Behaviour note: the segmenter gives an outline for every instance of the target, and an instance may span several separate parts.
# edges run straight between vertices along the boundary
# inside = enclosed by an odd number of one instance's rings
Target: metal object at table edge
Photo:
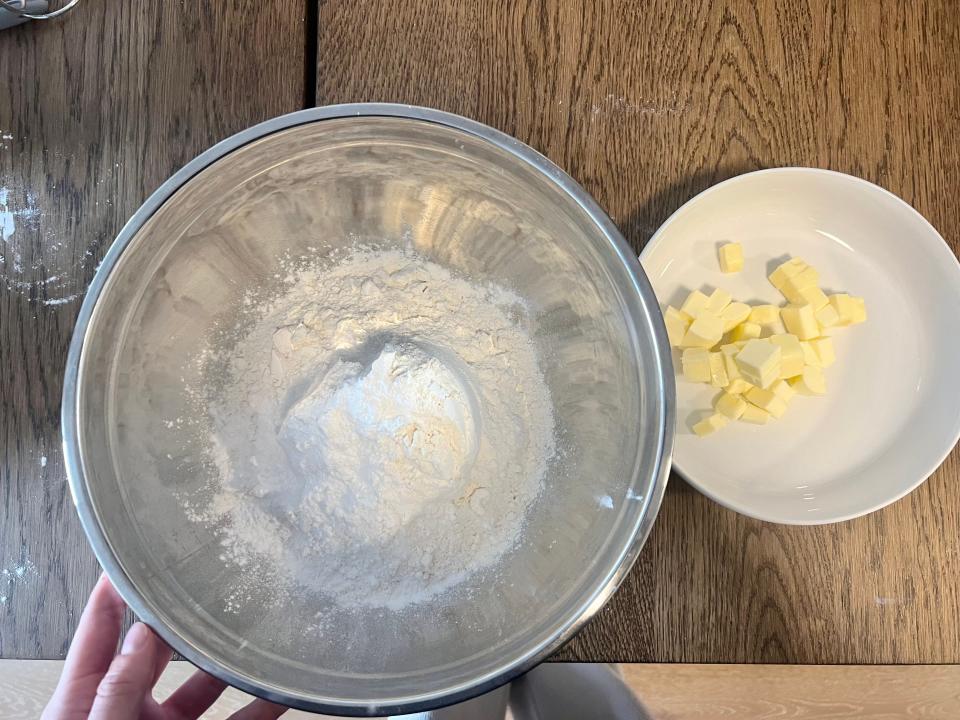
[[[422,712],[452,705],[494,690],[531,669],[568,642],[606,603],[630,571],[648,537],[662,501],[671,466],[676,407],[671,354],[658,302],[636,255],[607,214],[581,186],[552,161],[521,141],[483,124],[455,114],[418,106],[384,103],[357,103],[326,106],[297,111],[262,122],[223,140],[201,154],[171,176],[144,203],[126,223],[106,253],[86,293],[72,337],[66,365],[61,412],[63,450],[70,491],[85,531],[96,557],[131,610],[175,650],[199,668],[245,692],[279,704],[306,711],[347,716],[398,715]],[[304,124],[359,116],[401,118],[439,124],[476,136],[514,155],[549,178],[587,213],[602,231],[627,270],[647,316],[641,319],[653,330],[659,367],[658,398],[661,409],[656,446],[662,449],[652,485],[630,539],[608,573],[555,636],[530,650],[526,655],[476,681],[463,684],[442,695],[435,694],[399,705],[341,706],[283,694],[217,664],[201,650],[183,640],[162,622],[147,600],[126,576],[97,520],[85,480],[79,445],[79,368],[87,331],[98,299],[122,253],[146,221],[189,179],[231,152],[262,137]]]
[[[26,20],[49,20],[60,16],[66,13],[75,7],[81,0],[70,0],[62,7],[54,11],[40,12],[33,12],[25,9],[29,0],[20,0],[18,8],[13,0],[0,0],[0,10],[4,10]]]

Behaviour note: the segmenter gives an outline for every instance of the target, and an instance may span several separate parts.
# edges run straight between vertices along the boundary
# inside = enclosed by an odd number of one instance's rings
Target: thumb
[[[96,696],[89,715],[89,720],[137,720],[140,716],[144,700],[151,691],[154,679],[156,651],[156,642],[152,632],[147,626],[141,623],[135,623],[126,635],[119,655],[115,657],[97,689]]]

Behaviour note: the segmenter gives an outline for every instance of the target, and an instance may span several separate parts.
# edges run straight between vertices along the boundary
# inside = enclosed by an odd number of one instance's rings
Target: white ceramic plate
[[[723,287],[741,301],[783,304],[783,299],[766,279],[770,269],[788,256],[799,256],[818,269],[824,290],[865,297],[868,323],[834,331],[837,363],[826,370],[828,394],[823,398],[796,397],[784,418],[762,427],[735,423],[707,438],[699,438],[690,431],[690,420],[709,408],[716,391],[677,379],[678,426],[673,466],[694,486],[721,504],[755,518],[789,524],[829,523],[863,515],[897,500],[921,484],[944,459],[960,436],[960,264],[938,233],[919,213],[894,195],[866,181],[840,173],[806,168],[781,168],[745,174],[712,187],[685,204],[658,230],[640,257],[662,305],[678,305],[691,289]],[[720,273],[716,247],[729,240],[743,243],[746,268],[739,274]]]

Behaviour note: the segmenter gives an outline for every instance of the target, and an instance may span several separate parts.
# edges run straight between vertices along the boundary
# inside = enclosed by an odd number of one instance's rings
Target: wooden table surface
[[[61,21],[0,32],[0,393],[3,452],[0,479],[0,658],[61,658],[98,569],[73,511],[59,448],[59,402],[66,349],[83,292],[113,236],[162,179],[210,144],[259,120],[316,103],[376,100],[428,105],[478,119],[528,142],[567,170],[605,207],[637,251],[673,210],[702,189],[731,176],[767,166],[806,165],[850,172],[894,191],[930,219],[957,252],[960,246],[960,8],[955,2],[796,1],[687,3],[619,0],[417,0],[219,0],[215,3],[85,0]],[[955,452],[929,481],[905,499],[866,518],[828,527],[782,527],[739,517],[672,478],[656,527],[633,572],[607,608],[558,655],[559,659],[727,663],[960,663],[960,456]]]

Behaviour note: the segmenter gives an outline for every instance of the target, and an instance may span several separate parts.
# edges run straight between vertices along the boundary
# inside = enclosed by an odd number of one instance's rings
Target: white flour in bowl
[[[227,379],[207,399],[212,429],[210,442],[220,481],[212,501],[199,517],[219,525],[225,561],[247,567],[269,565],[288,583],[323,592],[342,605],[401,607],[447,590],[472,573],[489,568],[519,540],[526,511],[536,497],[554,447],[554,423],[550,397],[525,325],[526,305],[514,294],[496,286],[474,284],[407,251],[359,251],[327,269],[299,271],[283,294],[253,311],[255,320],[222,361]]]

